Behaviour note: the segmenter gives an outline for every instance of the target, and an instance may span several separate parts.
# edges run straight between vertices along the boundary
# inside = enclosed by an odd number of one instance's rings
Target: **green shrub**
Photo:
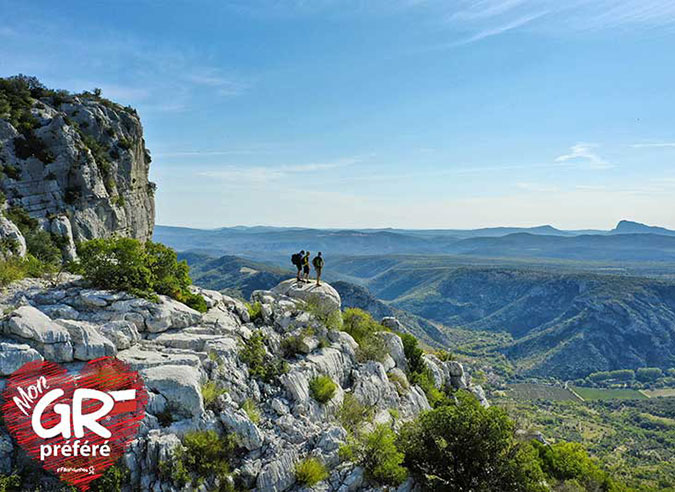
[[[636,379],[641,382],[652,382],[663,376],[663,371],[659,368],[654,367],[650,368],[648,367],[646,368],[638,368],[636,372]]]
[[[241,407],[245,412],[251,421],[255,423],[259,423],[261,418],[260,412],[256,404],[253,400],[249,398],[243,403]]]
[[[55,266],[44,263],[28,254],[25,258],[11,257],[4,261],[0,261],[0,288],[6,286],[12,282],[27,277],[33,277],[38,278],[44,275],[55,271]]]
[[[572,442],[560,442],[550,445],[544,445],[534,440],[532,444],[538,455],[539,461],[544,472],[549,478],[565,483],[569,481],[574,481],[582,485],[582,490],[621,491],[621,486],[612,479],[606,471],[602,470],[595,460],[591,458],[581,444]]]
[[[202,312],[206,312],[206,303],[202,297],[191,293],[188,288],[191,283],[188,266],[185,261],[178,262],[175,251],[161,244],[148,241],[144,244],[137,240],[129,238],[114,238],[112,239],[95,239],[79,244],[78,251],[83,276],[95,287],[105,289],[126,291],[136,295],[156,300],[158,294],[166,295],[186,304]]]
[[[365,361],[372,360],[380,362],[384,362],[388,354],[388,349],[383,339],[374,334],[371,334],[362,339],[356,352],[357,358],[361,361]]]
[[[341,425],[350,433],[354,434],[358,433],[362,425],[372,419],[374,414],[374,408],[364,405],[351,393],[346,393],[341,406],[337,411],[336,416]]]
[[[239,354],[242,361],[247,364],[249,373],[252,377],[261,379],[266,382],[271,382],[279,376],[287,371],[287,365],[284,361],[273,358],[267,351],[265,347],[264,337],[262,333],[257,331],[246,341],[242,345]]]
[[[246,303],[247,311],[248,311],[250,320],[255,323],[260,320],[261,321],[263,317],[262,310],[262,304],[258,301],[251,303]]]
[[[4,287],[17,280],[23,279],[26,275],[25,271],[20,260],[13,258],[4,261],[0,261],[0,287]]]
[[[398,450],[396,442],[396,435],[387,425],[379,424],[372,433],[350,439],[348,444],[340,448],[339,453],[341,459],[355,462],[362,466],[369,478],[383,485],[398,485],[407,478],[407,470],[402,465],[405,455]]]
[[[399,376],[397,373],[388,373],[388,378],[391,383],[393,383],[396,388],[398,395],[402,396],[408,392],[410,388],[409,381],[404,377]]]
[[[343,323],[342,326],[342,330],[348,333],[359,345],[367,338],[380,331],[386,331],[385,327],[375,321],[369,313],[357,308],[346,308],[342,314]]]
[[[55,265],[62,263],[62,252],[55,242],[55,236],[41,229],[28,231],[24,236],[27,249],[32,255],[42,262]]]
[[[304,303],[304,310],[308,312],[312,315],[326,328],[330,330],[339,330],[342,324],[342,316],[339,310],[330,307],[326,304],[321,302],[319,298],[311,295]]]
[[[213,409],[214,405],[218,398],[220,396],[227,392],[226,390],[220,387],[218,383],[214,381],[209,381],[201,386],[201,392],[205,407],[208,409]]]
[[[203,296],[191,292],[187,292],[180,295],[177,299],[198,312],[205,313],[208,309],[207,303]]]
[[[123,486],[129,484],[130,474],[129,470],[121,461],[106,470],[102,476],[93,482],[90,490],[93,492],[110,492],[121,491]]]
[[[297,482],[302,485],[309,487],[311,487],[320,482],[328,478],[329,474],[325,466],[317,458],[310,457],[303,460],[296,465],[295,472]]]
[[[21,485],[21,479],[17,474],[13,474],[8,476],[0,475],[0,492],[7,492],[11,491],[18,490]]]
[[[342,330],[350,334],[359,345],[357,353],[359,360],[363,361],[370,360],[383,361],[388,353],[384,341],[375,334],[387,330],[384,326],[375,321],[369,313],[357,308],[347,308],[342,315]]]
[[[96,287],[105,289],[118,290],[123,290],[148,297],[153,291],[153,275],[146,260],[146,256],[143,244],[137,240],[129,238],[117,238],[113,239],[95,239],[81,243],[78,249],[78,253],[85,278]]]
[[[423,357],[424,352],[419,346],[417,338],[410,334],[406,333],[400,335],[403,345],[409,372],[412,373],[421,373],[425,371],[426,367]]]
[[[405,463],[424,488],[462,491],[481,490],[540,491],[543,475],[538,465],[532,466],[526,458],[531,455],[531,448],[521,446],[514,439],[514,424],[502,409],[495,407],[483,408],[471,394],[460,390],[452,403],[422,414],[418,419],[403,426],[398,441],[399,448],[405,453]]]
[[[160,464],[160,473],[164,478],[172,480],[176,485],[183,487],[188,484],[194,487],[202,485],[207,480],[217,478],[222,482],[226,481],[230,471],[230,463],[237,449],[237,440],[235,435],[231,434],[221,437],[213,430],[206,431],[194,431],[186,433],[182,440],[183,447],[176,450],[172,460]]]
[[[27,159],[33,156],[45,164],[48,164],[54,161],[55,157],[47,148],[44,142],[37,136],[33,130],[30,130],[13,139],[13,143],[16,156],[20,159]],[[18,179],[20,178],[14,177],[12,179]]]
[[[2,173],[9,178],[16,180],[21,180],[21,171],[18,167],[11,165],[6,164],[0,167]]]
[[[39,224],[38,220],[31,217],[26,210],[19,206],[12,206],[5,212],[5,216],[16,225],[23,234],[38,228]]]
[[[301,352],[300,348],[303,338],[301,335],[297,335],[284,338],[281,343],[281,350],[284,357],[289,359],[294,357]]]
[[[433,377],[431,372],[427,367],[421,372],[415,372],[410,374],[410,381],[411,383],[419,386],[424,392],[430,405],[434,408],[447,403],[447,395],[435,386]]]
[[[313,398],[320,403],[326,403],[334,397],[337,390],[337,385],[330,377],[323,375],[314,378],[310,381],[309,386],[310,393]]]

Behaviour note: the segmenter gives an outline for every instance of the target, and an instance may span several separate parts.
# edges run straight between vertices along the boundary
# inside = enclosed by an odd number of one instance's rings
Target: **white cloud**
[[[558,156],[554,161],[558,163],[576,163],[592,169],[608,169],[613,167],[613,165],[593,151],[599,146],[597,144],[581,143],[577,143],[571,147],[569,153]]]

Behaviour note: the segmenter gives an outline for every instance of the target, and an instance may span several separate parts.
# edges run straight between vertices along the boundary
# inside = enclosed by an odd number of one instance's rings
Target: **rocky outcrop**
[[[347,393],[372,409],[372,422],[363,422],[366,427],[382,422],[397,426],[430,408],[423,390],[406,379],[407,364],[399,336],[389,332],[380,333],[389,354],[385,362],[359,360],[356,354],[358,345],[348,333],[328,329],[315,315],[305,311],[304,294],[284,287],[270,291],[255,291],[252,298],[261,303],[262,317],[252,322],[243,303],[214,291],[195,289],[207,299],[208,313],[201,314],[162,296],[158,304],[123,293],[87,289],[77,277],[71,276],[55,286],[31,278],[17,282],[0,297],[0,307],[10,313],[0,322],[0,375],[6,376],[28,361],[46,359],[61,362],[68,370],[77,370],[82,361],[113,354],[141,373],[150,396],[141,430],[123,459],[130,470],[130,489],[179,491],[159,470],[173,459],[185,433],[196,430],[214,430],[220,435],[236,433],[241,450],[232,466],[235,479],[246,487],[260,491],[307,490],[295,483],[295,464],[308,456],[318,457],[330,469],[330,477],[319,486],[318,491],[381,490],[377,485],[369,482],[362,468],[340,458],[339,447],[347,441],[347,432],[336,415]],[[255,333],[262,335],[269,362],[285,359],[285,370],[278,377],[268,381],[253,377],[253,369],[241,354]],[[428,356],[427,360],[438,386],[471,387],[461,364]],[[334,397],[322,404],[312,398],[308,383],[318,375],[328,376],[338,385]],[[0,473],[16,464],[19,454],[0,428]],[[305,338],[304,348],[293,354],[284,352],[284,340]],[[326,304],[335,307],[336,298],[327,284],[321,288]],[[225,391],[207,399],[203,389],[208,382]],[[401,491],[412,489],[410,481],[400,487]],[[205,491],[215,484],[205,484]]]
[[[324,310],[328,311],[340,309],[341,305],[341,299],[339,294],[333,287],[326,283],[319,285],[312,281],[308,282],[299,282],[295,279],[290,279],[280,283],[272,291],[279,294],[307,302],[315,302]]]
[[[15,128],[8,120],[0,119],[0,163],[5,171],[0,186],[9,206],[23,208],[32,217],[38,220],[41,228],[61,238],[59,242],[67,258],[75,255],[74,242],[100,237],[125,236],[145,240],[151,237],[154,224],[154,184],[148,181],[150,157],[144,143],[142,127],[137,112],[90,94],[77,96],[49,96],[30,100],[29,110],[35,122],[33,129]],[[0,220],[0,238],[15,241],[18,254],[25,252],[25,243],[16,229],[7,225],[7,218]]]

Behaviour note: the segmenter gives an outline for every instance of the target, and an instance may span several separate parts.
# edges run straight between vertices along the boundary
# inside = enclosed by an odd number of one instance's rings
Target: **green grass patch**
[[[330,377],[322,375],[314,378],[310,381],[309,386],[311,396],[317,401],[323,404],[327,402],[333,398],[337,391],[337,385]]]
[[[296,479],[301,485],[311,487],[322,481],[327,479],[329,475],[328,471],[325,466],[316,458],[311,457],[303,460],[297,464],[295,469]]]
[[[636,400],[647,399],[647,396],[637,390],[624,388],[594,388],[573,386],[572,389],[586,401],[607,400]]]

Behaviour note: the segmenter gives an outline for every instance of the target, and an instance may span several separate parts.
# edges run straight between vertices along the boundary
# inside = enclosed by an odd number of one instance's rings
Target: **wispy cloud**
[[[632,144],[631,147],[634,148],[675,148],[675,142],[657,142],[655,143],[640,143]]]
[[[439,48],[466,45],[491,37],[500,35],[524,26],[541,17],[547,14],[549,11],[542,11],[526,15],[509,22],[482,30],[466,38],[449,44],[444,46],[439,46]]]
[[[205,171],[198,174],[202,176],[221,179],[233,182],[251,182],[260,184],[279,180],[296,174],[311,173],[347,167],[362,162],[365,157],[357,156],[355,157],[349,157],[327,162],[318,162],[303,164],[290,164],[274,166],[247,166],[243,165],[225,166],[217,170],[211,171]]]
[[[555,160],[556,163],[576,163],[592,169],[608,169],[613,167],[613,165],[598,155],[594,150],[599,147],[597,144],[583,143],[578,143],[571,147],[568,153],[558,156]]]
[[[558,186],[539,183],[525,182],[516,182],[516,187],[522,190],[540,193],[551,193],[558,192],[559,190]]]

